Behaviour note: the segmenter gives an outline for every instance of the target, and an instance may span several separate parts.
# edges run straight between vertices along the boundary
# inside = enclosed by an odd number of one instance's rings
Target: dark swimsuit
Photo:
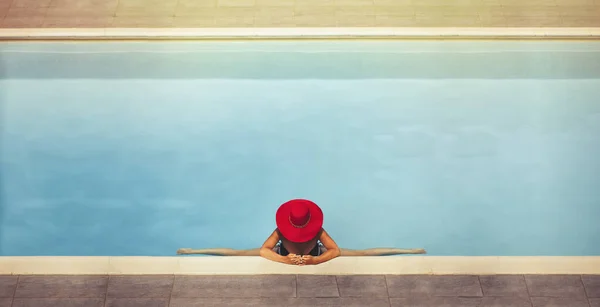
[[[318,242],[317,243],[313,249],[309,252],[309,255],[314,256],[319,256],[321,253],[321,244],[322,243]],[[278,249],[278,254],[283,256],[287,256],[289,253],[285,247],[283,245],[281,241],[278,243],[277,244]]]

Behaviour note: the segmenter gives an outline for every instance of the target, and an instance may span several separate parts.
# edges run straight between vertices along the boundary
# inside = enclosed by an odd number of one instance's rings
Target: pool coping
[[[507,27],[485,28],[472,27],[468,28],[444,27],[413,28],[407,27],[397,28],[371,27],[362,28],[15,28],[11,29],[7,28],[0,29],[0,40],[48,40],[55,39],[104,40],[127,39],[358,39],[362,38],[379,39],[454,39],[460,38],[465,39],[600,39],[600,27],[571,28],[559,27],[552,28],[538,27],[527,27],[511,28]]]
[[[476,275],[503,274],[600,274],[600,256],[409,256],[387,257],[342,257],[317,266],[292,266],[276,263],[257,257],[194,257],[92,256],[39,256],[23,257],[2,256],[0,260],[0,274],[22,275],[73,274],[77,275],[114,274],[136,275],[159,274],[212,275],[308,274],[335,275],[393,274]],[[42,28],[0,29],[0,40],[66,40],[165,39],[366,39],[554,39],[600,39],[600,27],[594,28],[192,28],[78,28],[74,29]]]
[[[115,257],[107,256],[15,256],[2,256],[0,260],[0,275],[150,275],[154,274],[183,275],[250,275],[283,274],[354,275],[380,275],[391,274],[414,275],[479,275],[520,274],[600,274],[600,256],[399,256],[377,257],[341,257],[317,266],[294,266],[277,263],[258,257],[199,257],[179,256],[167,257],[119,256]]]

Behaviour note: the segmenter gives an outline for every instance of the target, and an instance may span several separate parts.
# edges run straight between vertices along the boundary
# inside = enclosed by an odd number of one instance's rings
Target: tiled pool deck
[[[600,27],[600,0],[0,0],[0,28],[104,28],[108,27],[131,28],[174,28],[249,27],[269,28],[302,27]]]
[[[419,275],[364,275],[360,276],[288,275],[232,276],[175,276],[171,275],[135,276],[59,276],[5,275],[0,277],[0,307],[131,307],[270,306],[384,306],[509,307],[533,306],[600,307],[600,275],[493,275],[487,276],[465,275],[429,276]]]

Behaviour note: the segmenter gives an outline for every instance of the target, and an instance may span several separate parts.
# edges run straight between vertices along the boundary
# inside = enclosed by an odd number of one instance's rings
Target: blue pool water
[[[391,247],[426,248],[431,255],[600,255],[600,42],[342,41],[253,42],[25,43],[0,43],[0,255],[172,255],[181,247],[206,248],[210,247],[257,248],[275,227],[274,214],[279,204],[291,198],[308,198],[323,206],[325,227],[340,245],[347,248]]]

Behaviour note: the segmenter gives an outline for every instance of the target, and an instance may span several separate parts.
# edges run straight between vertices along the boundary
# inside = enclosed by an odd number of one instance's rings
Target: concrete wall
[[[377,246],[424,247],[433,255],[560,255],[599,255],[600,177],[600,82],[574,74],[572,78],[522,77],[518,79],[491,77],[436,79],[412,78],[382,79],[293,77],[283,71],[280,78],[210,77],[150,78],[93,78],[93,72],[104,70],[106,61],[85,61],[68,53],[57,53],[61,58],[40,57],[28,75],[0,81],[0,156],[1,196],[0,253],[6,255],[171,255],[180,247],[221,247],[250,248],[259,246],[274,227],[274,213],[280,203],[299,196],[319,202],[325,213],[325,227],[339,244],[348,248],[365,248]],[[170,61],[141,57],[157,71],[170,71],[169,66],[190,63],[201,54],[173,53]],[[75,66],[89,74],[84,78],[65,75],[60,78],[34,77],[56,63],[66,72]],[[75,48],[82,55],[97,56],[88,43],[71,45],[58,44],[56,49]],[[343,55],[310,63],[318,68],[344,61]],[[493,52],[482,71],[495,71],[506,63],[492,58]],[[559,56],[547,63],[563,62],[554,69],[578,63],[576,58]],[[447,62],[432,55],[430,59],[419,58],[422,65],[437,63],[440,70]],[[4,59],[15,65],[26,63],[18,54],[5,54]],[[245,53],[214,52],[223,58],[244,57]],[[207,62],[201,68],[216,75],[222,72]],[[273,53],[264,52],[264,60],[275,58]],[[543,50],[544,42],[527,48]],[[118,56],[136,58],[140,55],[123,53]],[[245,47],[259,49],[260,42]],[[294,62],[298,69],[307,63]],[[106,58],[115,54],[99,53]]]
[[[36,27],[235,27],[432,27],[600,27],[600,0],[594,0],[159,0],[0,0],[0,25],[5,28]]]

